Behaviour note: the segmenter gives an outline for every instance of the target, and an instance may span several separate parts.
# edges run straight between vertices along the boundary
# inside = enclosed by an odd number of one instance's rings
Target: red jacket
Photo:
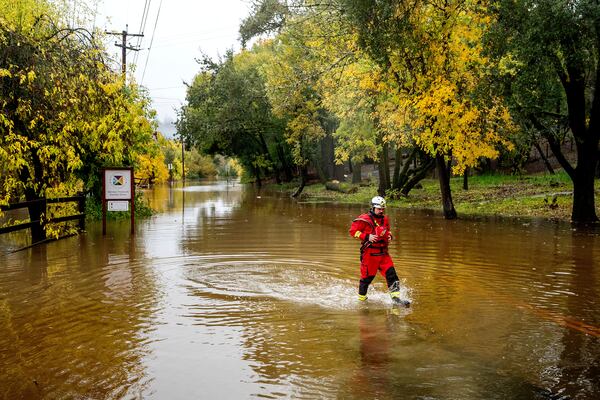
[[[363,243],[367,241],[370,234],[379,234],[380,239],[374,242],[374,247],[386,247],[392,236],[389,221],[387,216],[385,216],[378,218],[370,212],[368,212],[359,216],[353,221],[349,231],[350,235],[362,241]]]

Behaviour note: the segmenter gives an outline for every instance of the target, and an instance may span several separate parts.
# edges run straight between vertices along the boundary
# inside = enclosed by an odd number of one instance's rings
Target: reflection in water
[[[1,394],[6,398],[72,398],[84,395],[94,398],[121,397],[144,388],[149,378],[140,362],[146,352],[147,333],[152,331],[152,314],[156,306],[155,286],[152,275],[140,269],[136,249],[127,237],[128,229],[125,223],[112,240],[102,240],[98,232],[76,238],[70,238],[45,246],[38,246],[27,252],[13,254],[3,257],[0,285],[2,315],[0,329],[0,346],[3,350],[0,379]],[[98,241],[92,240],[95,235]]]
[[[599,394],[600,350],[599,259],[598,233],[572,230],[569,226],[537,221],[471,220],[446,221],[423,213],[388,210],[396,239],[389,247],[407,296],[414,300],[412,309],[393,309],[383,281],[374,282],[367,305],[356,302],[357,248],[347,232],[351,219],[362,210],[355,206],[301,203],[273,194],[253,192],[238,184],[211,182],[180,187],[159,187],[144,193],[159,213],[137,225],[135,238],[130,238],[128,222],[112,222],[105,238],[92,223],[88,234],[13,254],[0,250],[0,398],[256,398],[369,398],[502,399],[593,398]],[[0,237],[0,249],[17,247]]]

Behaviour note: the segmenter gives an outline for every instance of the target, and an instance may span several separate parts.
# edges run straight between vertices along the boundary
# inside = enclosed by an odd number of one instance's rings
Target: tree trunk
[[[463,190],[468,191],[468,182],[469,168],[465,168],[465,170],[463,176]]]
[[[541,148],[538,142],[536,140],[533,144],[534,146],[537,150],[550,174],[554,175],[555,173],[548,159]]]
[[[597,150],[598,144],[598,139],[587,136],[580,140],[576,135],[577,161],[577,165],[574,169],[562,152],[559,142],[551,136],[547,137],[551,149],[553,153],[562,167],[567,172],[573,183],[573,202],[571,218],[572,222],[579,223],[586,223],[599,221],[595,209],[595,202],[594,179],[596,165],[598,161],[598,154]]]
[[[301,194],[306,184],[308,175],[307,166],[303,165],[301,168],[301,178],[300,185],[297,189],[292,195],[292,197],[296,198],[297,197]]]
[[[458,216],[454,207],[451,195],[450,176],[447,164],[444,159],[444,155],[436,154],[436,164],[437,168],[441,194],[442,200],[443,211],[445,219],[454,219]]]
[[[45,218],[46,208],[46,198],[40,198],[33,189],[28,189],[25,191],[26,201],[33,201],[40,200],[28,206],[29,217],[31,222],[39,221],[30,227],[31,234],[32,244],[39,242],[46,239],[46,235],[44,227],[42,222],[42,218]]]
[[[390,188],[389,181],[389,165],[387,153],[388,149],[388,144],[383,142],[383,135],[379,132],[376,137],[376,143],[380,149],[379,153],[378,172],[379,181],[378,190],[378,194],[381,196],[385,196],[385,191]]]
[[[335,164],[334,167],[334,179],[338,180],[339,181],[343,181],[345,180],[344,173],[345,172],[343,164]]]
[[[293,178],[293,173],[291,167],[286,158],[284,149],[282,144],[278,143],[276,147],[276,149],[278,157],[285,179],[286,182],[290,182]]]
[[[321,169],[323,174],[322,179],[325,181],[331,180],[334,175],[334,141],[332,136],[328,131],[325,136],[321,141],[320,145],[321,149]]]
[[[418,151],[417,147],[414,147],[405,162],[402,168],[397,177],[394,175],[394,184],[393,188],[398,190],[402,189],[405,184],[409,178],[409,172],[411,164],[416,158]],[[398,160],[397,165],[398,167]],[[415,167],[416,170],[416,164]]]
[[[378,176],[379,180],[378,187],[378,195],[383,196],[385,196],[386,189],[385,176],[384,171],[383,173],[382,161],[380,160],[378,168]]]
[[[400,169],[402,164],[402,151],[401,147],[397,145],[396,147],[395,154],[395,161],[394,170],[391,183],[391,187],[393,188],[397,188],[399,186],[397,185],[400,173]]]
[[[256,167],[254,168],[255,172],[255,181],[258,188],[261,188],[262,186],[262,182],[260,172],[260,168],[258,167]]]
[[[598,221],[595,208],[595,197],[594,186],[596,161],[596,156],[598,143],[592,148],[589,144],[585,143],[580,144],[577,142],[577,166],[575,169],[575,177],[573,181],[573,204],[571,220],[577,223],[586,223]]]
[[[589,223],[598,221],[595,209],[594,176],[594,171],[597,159],[598,145],[600,138],[600,95],[597,90],[600,80],[600,68],[596,68],[596,76],[594,97],[592,101],[592,107],[588,117],[586,113],[586,84],[585,73],[581,70],[579,65],[572,63],[567,63],[566,69],[558,73],[565,92],[568,106],[568,114],[569,126],[575,139],[577,151],[577,167],[572,171],[566,170],[570,175],[573,181],[573,204],[571,220],[575,223]]]
[[[263,134],[259,132],[259,141],[261,145],[262,151],[266,159],[270,161],[272,166],[273,166],[273,172],[275,176],[276,182],[278,184],[282,183],[279,174],[279,170],[280,169],[276,168],[276,164],[270,152],[269,151],[268,146],[265,139]],[[260,183],[259,186],[260,188]]]
[[[409,193],[416,185],[418,183],[425,178],[425,177],[429,172],[435,165],[435,160],[429,157],[425,160],[424,160],[420,167],[414,170],[413,171],[413,175],[403,186],[400,193],[404,196],[407,196]]]
[[[46,201],[44,197],[38,194],[36,190],[30,186],[25,188],[24,192],[26,201],[33,201],[40,200],[28,206],[29,217],[31,222],[38,221],[30,228],[32,243],[36,243],[46,239],[46,235],[44,226],[41,219],[46,217]],[[43,183],[43,171],[41,163],[35,153],[31,153],[31,162],[33,169],[34,180],[33,181],[41,186]],[[21,182],[27,182],[30,178],[30,172],[27,167],[23,167],[20,172]]]
[[[362,180],[362,163],[356,163],[353,165],[352,172],[352,183],[355,184],[360,184]]]
[[[383,163],[385,179],[385,184],[386,190],[390,188],[391,186],[390,168],[389,159],[389,143],[384,141],[383,146]]]

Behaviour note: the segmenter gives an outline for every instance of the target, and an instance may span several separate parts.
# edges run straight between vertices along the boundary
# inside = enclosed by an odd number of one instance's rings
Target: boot
[[[406,300],[400,298],[400,285],[398,281],[395,281],[389,288],[391,298],[394,304],[402,305],[406,307],[410,307],[410,301]]]

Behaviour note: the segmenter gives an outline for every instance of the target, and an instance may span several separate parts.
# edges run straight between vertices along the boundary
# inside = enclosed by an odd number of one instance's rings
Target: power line
[[[162,90],[174,89],[188,87],[185,85],[179,85],[177,86],[164,87],[152,88],[148,88],[149,91]]]
[[[162,0],[161,0],[159,4],[158,10],[155,22],[151,39],[149,49],[148,47],[148,52],[143,72],[142,77],[140,84],[142,84],[144,79],[146,70],[148,63],[150,55],[150,51],[151,51],[155,33],[160,13],[162,4]]]
[[[144,7],[140,23],[139,33],[140,32],[143,34],[145,32],[145,28],[150,10],[151,0],[145,0]],[[138,65],[137,64],[139,54],[137,51],[134,57],[134,65]],[[142,39],[138,38],[136,47],[140,48]]]
[[[156,48],[160,48],[177,46],[192,43],[196,43],[201,44],[201,42],[205,42],[217,39],[228,38],[232,35],[226,34],[221,35],[216,35],[210,36],[200,37],[193,39],[178,41],[162,41],[157,44]]]

